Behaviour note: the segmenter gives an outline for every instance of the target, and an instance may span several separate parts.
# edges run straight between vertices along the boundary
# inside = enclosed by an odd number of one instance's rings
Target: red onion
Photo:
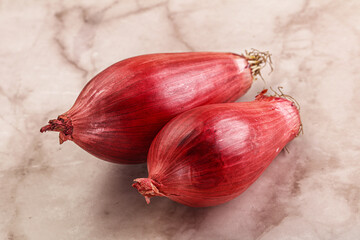
[[[147,153],[152,140],[164,125],[175,116],[185,111],[199,106],[213,103],[232,102],[241,96],[250,88],[254,76],[258,74],[260,69],[265,63],[269,55],[254,51],[243,55],[239,55],[231,53],[213,53],[209,52],[153,54],[134,57],[119,62],[107,68],[92,79],[83,89],[71,109],[41,128],[40,132],[51,131],[59,131],[60,144],[67,140],[71,140],[88,152],[104,160],[119,163],[138,163],[145,162]]]
[[[264,91],[251,102],[215,104],[199,107],[188,111],[174,118],[161,130],[152,143],[149,151],[147,164],[149,174],[148,178],[136,178],[133,185],[145,198],[148,204],[152,196],[164,196],[183,204],[194,207],[204,207],[217,205],[231,200],[247,189],[260,175],[285,146],[289,142],[299,133],[301,126],[299,111],[293,102],[281,97],[265,96]]]

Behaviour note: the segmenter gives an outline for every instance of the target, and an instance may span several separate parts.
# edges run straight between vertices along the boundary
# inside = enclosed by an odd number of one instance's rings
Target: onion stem
[[[46,125],[40,129],[41,134],[42,133],[48,131],[55,131],[60,132],[59,138],[60,144],[67,140],[71,140],[72,138],[73,127],[70,118],[64,115],[62,115],[57,118],[57,119],[50,120],[48,125]]]

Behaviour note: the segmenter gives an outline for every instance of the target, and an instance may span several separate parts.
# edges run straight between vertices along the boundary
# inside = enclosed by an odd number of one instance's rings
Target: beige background
[[[293,1],[191,0],[131,0],[81,1],[1,0],[0,5],[0,159],[0,239],[16,240],[69,239],[89,240],[132,239],[256,239],[260,240],[281,239],[331,239],[352,240],[360,237],[360,149],[359,90],[360,44],[360,1],[300,0]],[[59,146],[57,133],[40,134],[39,130],[48,120],[68,110],[86,82],[108,65],[125,58],[145,53],[187,51],[227,51],[239,53],[252,47],[273,53],[274,72],[266,78],[267,86],[284,86],[284,91],[299,100],[305,133],[289,144],[290,153],[281,153],[257,182],[242,195],[228,203],[213,208],[195,209],[180,205],[164,198],[154,198],[149,206],[131,185],[133,178],[146,176],[146,165],[127,166],[108,163],[91,156],[71,142]],[[264,86],[263,81],[256,81],[251,89],[240,101],[251,100]]]

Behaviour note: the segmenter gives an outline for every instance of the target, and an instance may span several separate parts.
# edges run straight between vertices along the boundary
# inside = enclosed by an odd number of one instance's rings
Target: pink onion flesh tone
[[[253,51],[244,55],[229,53],[199,52],[154,54],[138,56],[121,61],[107,68],[92,79],[83,89],[71,109],[52,120],[40,130],[41,132],[50,131],[59,131],[60,144],[67,140],[71,140],[83,149],[97,157],[111,162],[132,164],[145,162],[149,147],[154,137],[167,122],[177,115],[187,110],[200,106],[214,103],[233,102],[245,93],[251,86],[253,79],[264,65],[269,54]]]
[[[199,107],[188,111],[174,118],[161,130],[152,143],[148,156],[148,178],[136,178],[133,185],[145,198],[149,204],[151,196],[164,196],[183,204],[194,207],[202,207],[213,206],[224,203],[236,197],[248,188],[261,174],[286,145],[290,141],[301,131],[301,123],[298,109],[293,102],[282,97],[266,96],[264,91],[257,96],[255,101],[249,102],[216,104]]]

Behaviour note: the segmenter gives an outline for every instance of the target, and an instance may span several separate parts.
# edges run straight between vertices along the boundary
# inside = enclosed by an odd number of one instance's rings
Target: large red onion
[[[273,97],[265,96],[263,91],[253,102],[215,104],[199,107],[188,111],[174,118],[161,130],[154,140],[150,148],[147,161],[149,174],[148,178],[135,179],[133,184],[149,203],[152,196],[164,196],[183,204],[194,207],[204,207],[217,205],[231,200],[247,189],[260,175],[285,146],[289,142],[299,133],[301,126],[299,111],[292,101],[279,97]]]
[[[231,53],[211,53],[213,52],[153,54],[134,57],[119,62],[107,68],[92,79],[83,89],[72,108],[54,120],[50,120],[48,125],[41,128],[41,132],[48,131],[59,131],[60,143],[71,140],[88,152],[104,160],[119,163],[138,163],[145,162],[147,153],[152,140],[161,128],[173,117],[185,111],[199,106],[213,103],[232,102],[241,96],[250,88],[254,76],[259,74],[259,69],[264,65],[267,55],[254,51],[243,55],[239,55]]]

